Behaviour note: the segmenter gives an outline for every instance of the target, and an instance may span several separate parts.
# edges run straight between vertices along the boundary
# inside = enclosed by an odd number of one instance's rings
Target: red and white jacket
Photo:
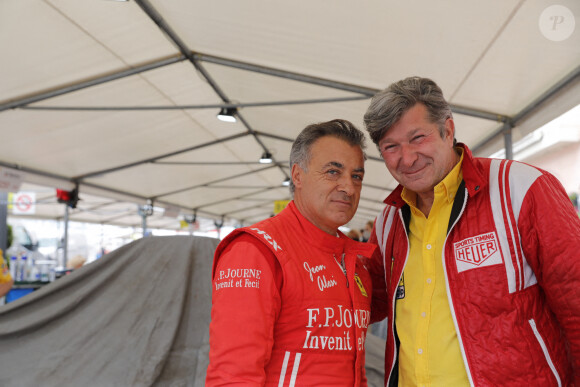
[[[463,180],[455,198],[442,256],[449,302],[469,381],[472,386],[557,386],[580,385],[580,220],[561,184],[549,173],[519,162],[472,157],[466,145],[458,144],[464,149]],[[370,242],[379,244],[380,251],[374,254],[370,269],[373,280],[372,322],[388,317],[388,326],[385,365],[385,385],[397,385],[398,372],[396,331],[393,323],[397,288],[408,258],[408,230],[411,211],[401,197],[402,187],[400,186],[384,201],[387,205],[376,221]]]
[[[292,201],[286,209],[276,216],[249,227],[236,230],[221,242],[215,253],[213,275],[212,317],[210,327],[210,360],[206,380],[206,386],[238,385],[251,386],[366,386],[365,365],[365,337],[369,322],[372,285],[364,262],[368,260],[376,249],[375,245],[353,241],[340,232],[338,237],[330,235],[317,228],[300,214]],[[341,263],[344,257],[345,275]]]

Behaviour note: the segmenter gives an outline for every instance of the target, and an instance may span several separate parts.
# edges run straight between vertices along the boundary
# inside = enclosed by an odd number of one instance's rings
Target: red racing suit
[[[338,237],[330,235],[317,228],[300,214],[292,201],[286,209],[276,216],[246,228],[235,230],[222,241],[216,250],[213,269],[213,293],[210,332],[210,360],[206,380],[206,386],[238,385],[249,386],[366,386],[365,365],[365,337],[369,322],[372,285],[365,264],[372,255],[377,246],[354,241],[339,232]]]
[[[514,161],[473,158],[467,146],[459,144],[464,149],[463,180],[455,198],[442,254],[449,303],[470,384],[474,386],[555,386],[580,385],[580,220],[562,186],[551,174],[531,166]],[[408,227],[410,219],[410,208],[401,198],[402,187],[400,185],[385,201],[386,207],[377,218],[370,242],[377,243],[380,248],[373,257],[370,269],[373,280],[372,322],[387,317],[388,325],[385,365],[385,385],[397,385],[398,367],[396,328],[393,324],[396,298],[404,295],[399,283],[408,258]]]

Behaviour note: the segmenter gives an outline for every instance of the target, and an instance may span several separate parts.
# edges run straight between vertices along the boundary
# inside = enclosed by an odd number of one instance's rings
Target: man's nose
[[[343,176],[342,176],[339,182],[338,190],[344,193],[350,197],[351,196],[355,193],[356,189],[355,184],[352,177],[347,175]]]
[[[417,159],[417,154],[412,147],[408,144],[404,144],[400,146],[401,157],[401,161],[403,166],[408,167],[412,166]]]

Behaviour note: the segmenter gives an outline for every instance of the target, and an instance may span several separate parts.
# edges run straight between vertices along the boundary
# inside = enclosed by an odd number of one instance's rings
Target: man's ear
[[[304,171],[303,170],[298,164],[294,164],[292,167],[291,174],[292,181],[295,187],[301,187],[302,185],[302,179]]]
[[[455,128],[454,121],[452,118],[448,118],[445,122],[444,127],[445,136],[445,140],[450,142],[451,145],[453,145],[453,141],[455,137]]]

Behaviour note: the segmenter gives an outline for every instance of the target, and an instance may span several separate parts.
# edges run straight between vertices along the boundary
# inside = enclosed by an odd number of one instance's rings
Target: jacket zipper
[[[397,292],[395,291],[393,295],[392,302],[392,311],[393,321],[390,323],[387,322],[392,334],[395,348],[393,352],[393,358],[391,364],[391,368],[389,372],[387,382],[386,380],[385,386],[389,386],[391,382],[391,378],[398,354],[398,349],[396,345],[395,334],[394,329],[395,325],[395,321],[396,296]],[[400,209],[398,209],[397,213],[401,222],[407,242],[407,251],[405,260],[403,265],[403,269],[399,277],[396,282],[397,286],[399,284],[409,257],[410,247],[409,239],[406,231],[404,219]],[[393,268],[393,257],[389,263],[391,267],[390,273],[392,282]],[[387,264],[385,256],[383,265]]]
[[[535,336],[542,349],[543,353],[548,364],[556,379],[558,386],[561,387],[562,385],[561,380],[549,354],[548,350],[542,337],[538,330],[534,319],[527,320],[528,321]]]
[[[465,195],[463,205],[461,210],[454,222],[452,226],[451,226],[443,244],[442,257],[442,263],[445,277],[445,281],[448,299],[450,310],[456,331],[457,336],[459,343],[459,345],[463,359],[466,372],[470,385],[474,387],[474,384],[468,363],[464,347],[456,316],[450,289],[448,277],[447,272],[445,249],[447,242],[448,237],[457,223],[458,223],[464,212],[468,198],[469,194],[467,188],[465,188]]]
[[[349,284],[347,272],[345,264],[345,253],[342,253],[342,255],[340,263],[339,262],[336,258],[336,257],[333,253],[333,257],[338,266],[340,267],[345,277],[346,281],[346,287],[349,288]]]

